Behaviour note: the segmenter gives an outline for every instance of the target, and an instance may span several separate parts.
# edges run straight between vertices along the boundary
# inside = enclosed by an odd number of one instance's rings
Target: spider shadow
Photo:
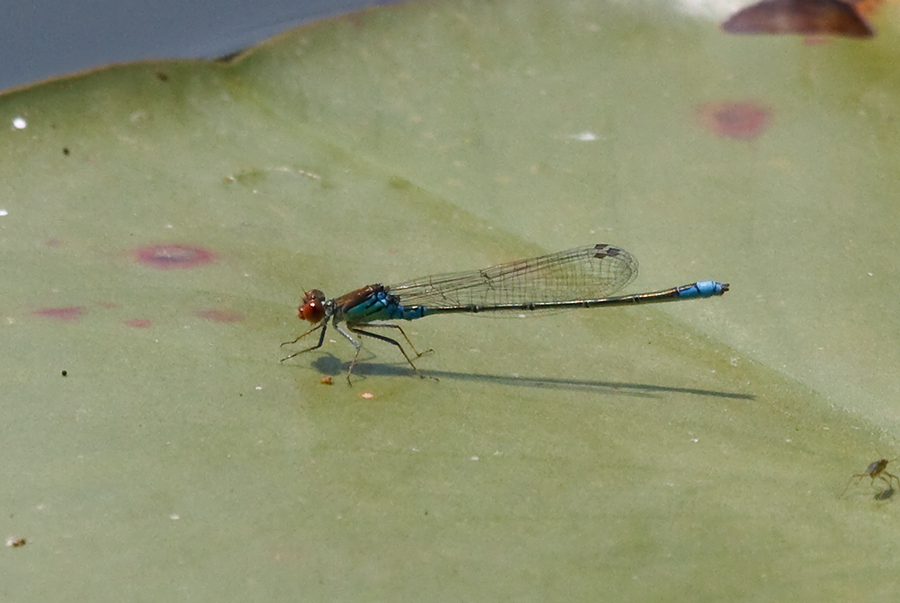
[[[874,495],[874,500],[888,500],[892,498],[896,491],[891,487],[890,487]]]

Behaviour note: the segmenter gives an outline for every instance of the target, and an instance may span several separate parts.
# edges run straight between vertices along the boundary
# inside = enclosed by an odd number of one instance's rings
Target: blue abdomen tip
[[[679,296],[684,299],[697,298],[705,298],[720,295],[729,290],[729,285],[713,281],[701,281],[689,286],[679,289]]]

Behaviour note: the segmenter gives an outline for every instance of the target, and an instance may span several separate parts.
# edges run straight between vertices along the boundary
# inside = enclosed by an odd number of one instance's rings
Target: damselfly
[[[394,285],[372,284],[328,301],[318,288],[305,292],[297,313],[300,319],[313,323],[313,327],[294,340],[280,345],[292,345],[315,331],[321,331],[316,345],[287,356],[282,361],[322,347],[329,320],[336,330],[353,345],[356,351],[347,373],[348,384],[362,345],[351,333],[384,341],[397,347],[417,375],[423,377],[402,345],[397,340],[362,329],[372,327],[397,329],[417,357],[421,356],[401,327],[390,320],[413,320],[431,315],[455,313],[525,313],[605,306],[658,303],[720,296],[729,290],[729,283],[703,281],[659,291],[612,297],[605,297],[629,284],[637,275],[637,261],[632,255],[620,248],[605,244],[596,244],[529,259],[516,261],[474,271],[433,275]]]

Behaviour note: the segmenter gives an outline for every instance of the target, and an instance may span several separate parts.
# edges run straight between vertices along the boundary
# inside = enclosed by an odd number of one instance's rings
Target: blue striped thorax
[[[388,288],[380,284],[373,284],[344,295],[333,300],[333,313],[337,320],[344,320],[350,324],[386,320],[412,320],[420,318],[426,315],[426,308],[422,306],[405,307],[401,305],[398,297],[390,293]]]

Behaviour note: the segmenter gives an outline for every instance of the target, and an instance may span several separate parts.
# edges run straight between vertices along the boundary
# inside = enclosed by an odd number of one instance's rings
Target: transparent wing
[[[607,297],[630,283],[637,275],[637,260],[625,250],[607,244],[597,244],[524,260],[520,260],[475,271],[433,275],[390,286],[389,291],[398,296],[403,306],[450,307],[476,305],[519,304],[530,302],[566,301]]]

